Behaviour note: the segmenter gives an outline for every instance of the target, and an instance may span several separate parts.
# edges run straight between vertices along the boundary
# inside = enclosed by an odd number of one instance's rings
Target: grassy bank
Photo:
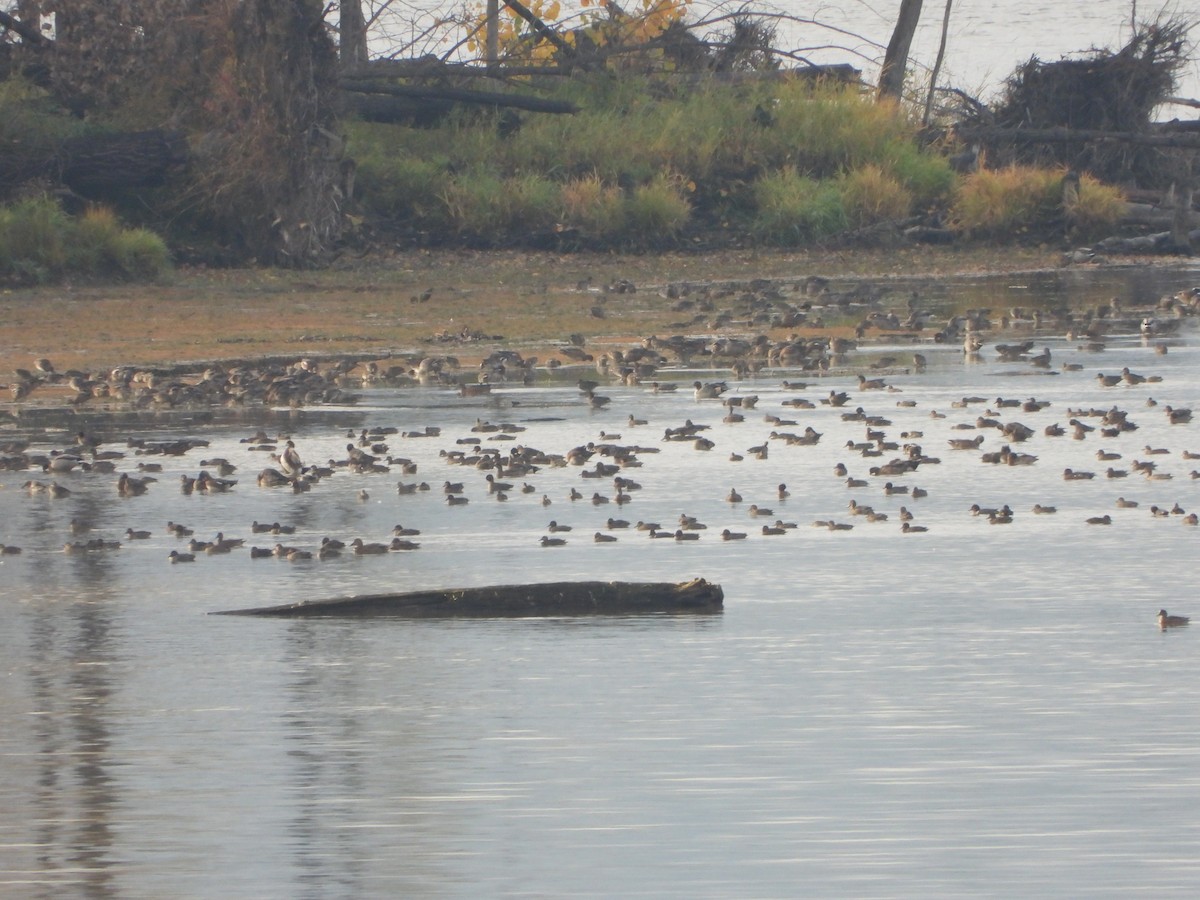
[[[1070,209],[1064,207],[1063,170],[1015,168],[958,175],[947,160],[954,147],[929,141],[909,109],[875,99],[856,86],[812,84],[800,79],[763,79],[744,82],[650,80],[636,75],[595,74],[553,82],[544,92],[579,109],[570,116],[459,108],[428,127],[344,120],[346,156],[356,164],[356,190],[340,208],[348,244],[354,248],[411,247],[544,250],[571,253],[855,246],[905,246],[904,227],[915,224],[937,226],[940,237],[1024,243],[1079,241],[1110,232],[1122,208],[1117,192],[1083,175]],[[111,208],[71,201],[81,214],[69,216],[57,205],[51,183],[31,183],[2,195],[11,205],[0,208],[0,284],[47,283],[68,279],[131,281],[160,279],[170,264],[169,245],[180,259],[229,261],[247,257],[245,247],[191,203],[183,203],[189,176],[181,170],[178,182],[112,199]],[[45,155],[76,134],[71,121],[37,88],[4,81],[0,97],[0,136],[29,154],[36,143]],[[192,135],[193,167],[202,156],[203,135]],[[164,241],[140,225],[160,229]]]

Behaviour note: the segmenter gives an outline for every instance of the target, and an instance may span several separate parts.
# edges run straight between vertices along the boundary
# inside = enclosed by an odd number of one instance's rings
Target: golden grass
[[[448,251],[411,253],[308,274],[269,269],[235,270],[180,269],[168,284],[0,290],[0,373],[30,367],[33,359],[47,355],[61,369],[99,370],[120,364],[149,365],[205,360],[352,354],[384,358],[392,353],[448,352],[468,360],[503,345],[546,358],[574,331],[593,341],[667,333],[665,327],[679,317],[653,289],[672,281],[741,280],[821,274],[839,278],[938,275],[962,272],[1031,270],[1056,265],[1058,255],[1047,250],[1006,248],[920,249],[840,253],[737,251],[709,254],[618,255]],[[640,286],[637,294],[607,294],[604,319],[589,314],[601,294],[579,290],[578,282],[588,279],[596,287],[624,278]],[[457,345],[433,341],[434,335],[465,331],[499,336],[499,340]],[[427,289],[433,289],[428,302],[412,302]]]

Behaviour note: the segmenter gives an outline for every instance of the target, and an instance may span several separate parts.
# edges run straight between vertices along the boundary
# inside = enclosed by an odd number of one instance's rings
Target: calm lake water
[[[1140,21],[1153,21],[1161,12],[1195,17],[1194,9],[1180,3],[1136,3],[1129,0],[1094,0],[1066,3],[1051,7],[1031,0],[1012,0],[1003,4],[978,0],[956,0],[952,8],[941,82],[963,89],[987,101],[992,99],[1015,68],[1034,56],[1048,62],[1084,53],[1094,48],[1118,49],[1129,40],[1131,12],[1136,9]],[[901,4],[900,0],[857,0],[821,6],[793,0],[777,0],[774,6],[797,17],[814,19],[863,37],[879,47],[887,46]],[[912,67],[930,70],[936,58],[946,3],[935,0],[926,0],[911,52]],[[870,62],[883,54],[870,43],[857,43],[850,37],[838,41],[816,29],[791,26],[785,33],[793,35],[798,46],[818,47],[831,42],[862,53],[868,76],[874,80],[876,67]],[[1200,63],[1192,62],[1180,74],[1179,96],[1200,98]],[[844,51],[816,50],[820,61],[847,61]],[[1165,117],[1195,118],[1195,111],[1173,106]]]
[[[1093,48],[1119,49],[1129,40],[1131,12],[1135,7],[1141,20],[1153,20],[1162,12],[1194,16],[1194,10],[1184,3],[1135,3],[1130,0],[1094,0],[1047,5],[1035,0],[1011,0],[1005,3],[957,0],[953,4],[940,84],[959,88],[991,103],[1015,68],[1035,56],[1047,62],[1089,51]],[[796,0],[748,3],[756,11],[781,13],[791,18],[778,20],[776,45],[817,63],[849,63],[862,69],[866,78],[873,83],[896,22],[901,0],[844,0],[835,4],[820,4]],[[376,23],[372,51],[386,55],[412,43],[417,53],[447,53],[451,44],[426,44],[421,40],[437,14],[444,13],[444,4],[429,0],[414,0],[391,18]],[[928,73],[936,59],[946,4],[940,0],[926,0],[911,51],[910,68]],[[1179,73],[1179,97],[1200,98],[1200,61],[1193,61]],[[694,0],[689,20],[727,16],[731,7],[703,0]],[[1195,110],[1177,106],[1165,108],[1161,118],[1195,119]],[[578,2],[563,3],[564,17],[579,11]],[[429,15],[412,11],[430,9]]]
[[[60,475],[72,494],[57,501],[21,490],[32,471],[0,472],[0,542],[23,546],[22,555],[0,557],[0,895],[19,897],[729,897],[1194,896],[1200,884],[1200,631],[1157,629],[1157,609],[1200,616],[1194,569],[1200,530],[1148,507],[1199,509],[1200,424],[1169,425],[1163,407],[1200,403],[1200,335],[1190,319],[1161,354],[1129,328],[1092,353],[1060,334],[1038,336],[1055,361],[1050,371],[997,360],[991,340],[973,361],[956,346],[923,344],[928,370],[907,371],[912,345],[875,345],[849,357],[847,368],[798,391],[781,383],[805,375],[775,369],[729,387],[761,399],[743,423],[725,424],[720,403],[695,401],[686,386],[727,372],[663,372],[685,386],[675,395],[607,384],[608,411],[591,412],[567,377],[468,401],[443,388],[370,389],[356,407],[155,417],[57,416],[31,435],[45,452],[84,427],[119,448],[127,437],[208,437],[212,445],[175,458],[129,456],[117,465],[165,464],[145,496],[119,500],[113,475]],[[700,575],[725,586],[723,615],[458,621],[263,620],[207,615],[217,610],[384,590],[571,579],[683,580]],[[480,419],[524,426],[519,442],[557,453],[609,433],[646,448],[633,501],[621,508],[568,499],[571,489],[612,496],[611,481],[583,479],[578,466],[542,470],[504,503],[488,497],[483,472],[449,465],[441,456]],[[1115,296],[1140,303],[1200,281],[1196,268],[1164,271],[1107,270],[946,283],[925,300],[933,306],[1090,304]],[[391,452],[417,462],[416,476],[334,474],[303,495],[254,485],[267,456],[240,442],[259,428],[292,435],[306,462],[344,457],[347,432],[387,425],[413,431],[439,425],[440,438],[391,438]],[[421,530],[419,551],[293,563],[235,553],[169,566],[167,520],[269,546],[278,540],[313,549],[324,535],[385,541],[398,522]],[[904,478],[871,477],[872,460],[846,449],[866,428],[841,416],[859,404],[942,460]],[[1018,450],[1040,457],[1033,466],[987,466],[979,456],[1003,444],[995,429],[959,430],[991,409],[1036,431]],[[699,541],[679,543],[619,529],[617,543],[592,543],[610,516],[672,524],[685,512],[708,524]],[[1045,437],[1044,426],[1118,404],[1140,428],[1113,438]],[[218,455],[239,466],[231,493],[183,496],[177,481]],[[128,527],[153,532],[114,551],[64,554],[72,518],[91,527],[85,536],[120,539]],[[856,390],[853,376],[886,354],[905,360],[882,373],[897,392]],[[660,437],[687,419],[710,426],[711,452]],[[1105,389],[1094,376],[1127,367],[1162,381]],[[762,537],[752,502],[799,526],[782,536]],[[768,435],[811,425],[824,435],[817,446],[789,446]],[[1172,480],[1103,476],[1150,459]],[[1013,523],[999,526],[967,512],[971,504],[1012,507]],[[565,547],[540,547],[550,518],[574,527]],[[995,397],[1050,401],[1040,413],[996,407]],[[465,481],[466,507],[446,507],[442,481]],[[289,537],[251,534],[252,521],[296,525]],[[848,514],[849,499],[889,514],[886,523]],[[950,450],[949,439],[983,434],[983,451]],[[833,389],[851,393],[843,410],[818,404]],[[929,532],[901,533],[901,505]],[[399,496],[396,482],[426,481],[433,490]],[[867,486],[851,489],[833,470],[839,461]],[[1065,466],[1097,472],[1092,481],[1063,481]],[[811,527],[825,518],[855,524],[847,533]],[[886,480],[929,495],[884,495]],[[724,527],[751,533],[743,542],[717,539]],[[783,405],[799,395],[818,403],[811,411]],[[765,414],[795,419],[797,426],[770,426]],[[1057,506],[1055,515],[1032,515],[1034,503]],[[746,453],[767,441],[766,460]],[[969,394],[989,401],[955,408]]]

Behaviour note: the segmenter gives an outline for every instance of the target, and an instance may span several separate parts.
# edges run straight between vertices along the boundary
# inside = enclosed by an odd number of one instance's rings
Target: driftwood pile
[[[1125,46],[1116,51],[1096,50],[1084,58],[1044,62],[1035,57],[1018,67],[1008,80],[1002,100],[991,108],[977,107],[959,127],[959,133],[982,144],[991,167],[1009,164],[1056,165],[1087,172],[1109,183],[1165,188],[1175,179],[1177,151],[1192,152],[1200,148],[1200,132],[1154,125],[1154,110],[1174,94],[1179,73],[1189,61],[1187,37],[1189,25],[1182,20],[1173,19],[1140,26]]]

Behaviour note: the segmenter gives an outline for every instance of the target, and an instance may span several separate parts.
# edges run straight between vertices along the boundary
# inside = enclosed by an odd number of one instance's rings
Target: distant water
[[[822,379],[775,369],[729,388],[761,399],[743,423],[723,423],[724,406],[691,398],[689,382],[727,377],[719,371],[663,372],[683,386],[673,395],[605,384],[610,410],[588,411],[569,376],[466,401],[440,388],[370,389],[356,408],[112,418],[56,415],[36,446],[48,451],[81,427],[107,437],[206,436],[212,446],[173,458],[128,456],[120,466],[164,462],[160,480],[142,498],[117,499],[113,476],[61,476],[68,498],[30,497],[20,486],[37,472],[0,472],[0,541],[25,547],[0,565],[0,895],[19,897],[731,897],[1194,896],[1200,876],[1199,626],[1160,633],[1158,608],[1200,617],[1193,575],[1200,529],[1148,508],[1200,510],[1200,424],[1168,425],[1163,406],[1200,407],[1200,343],[1195,325],[1148,343],[1126,320],[1099,353],[1057,333],[1036,336],[1054,357],[1051,371],[997,361],[992,342],[971,362],[957,346],[923,344],[928,371],[911,373],[911,344],[874,345],[846,361],[857,372],[890,354],[899,361],[876,371],[899,391],[859,391],[848,371]],[[404,622],[267,620],[207,616],[215,610],[392,589],[570,579],[681,580],[700,575],[725,586],[726,612],[717,616]],[[534,492],[489,499],[482,472],[448,465],[439,451],[463,447],[477,418],[523,426],[517,440],[555,453],[612,434],[644,447],[633,502],[620,508],[567,499],[571,488],[612,497],[611,485],[571,467],[529,475]],[[925,300],[940,310],[1144,302],[1200,281],[1198,269],[1080,272],[948,282]],[[348,436],[370,425],[443,429],[438,438],[389,438],[390,452],[417,462],[415,476],[337,474],[301,495],[254,486],[266,456],[241,441],[259,428],[291,434],[309,463],[342,456]],[[398,522],[421,530],[419,551],[306,563],[250,559],[245,551],[169,566],[167,520],[269,546],[277,540],[313,549],[324,535],[383,541]],[[881,462],[845,448],[867,430],[841,414],[861,404],[893,441],[918,443],[942,461],[900,479],[869,474]],[[1003,444],[993,428],[960,430],[987,413],[1035,429],[1018,450],[1040,457],[1034,466],[993,466],[947,441],[982,433],[986,452]],[[673,525],[682,512],[709,524],[698,542],[678,543],[620,529],[614,545],[591,542],[611,516]],[[1116,437],[1045,437],[1044,426],[1115,406],[1125,409],[1139,429]],[[217,455],[238,465],[237,486],[224,496],[181,495],[177,480]],[[63,554],[72,518],[106,539],[143,527],[153,535],[108,552]],[[664,428],[689,420],[710,426],[713,451],[661,440]],[[784,536],[762,537],[752,502],[799,526]],[[1105,389],[1094,376],[1127,368],[1162,381]],[[824,435],[817,447],[789,446],[768,435],[811,425]],[[1016,520],[1001,526],[967,513],[969,505],[1012,506]],[[1172,480],[1102,475],[1150,459]],[[537,545],[551,517],[574,528],[561,549]],[[448,509],[440,491],[444,480],[465,481],[468,506]],[[296,525],[293,536],[252,535],[252,521]],[[1050,401],[1040,413],[998,406],[997,397]],[[890,516],[877,524],[848,514],[850,498]],[[927,498],[884,494],[884,482],[928,490]],[[833,469],[841,461],[868,485],[850,489]],[[831,389],[851,393],[845,410],[819,404]],[[812,528],[815,519],[854,522],[849,533]],[[901,505],[928,534],[901,534]],[[1093,481],[1063,481],[1065,466],[1098,472]],[[399,496],[395,483],[422,480],[431,491]],[[717,539],[723,527],[751,533],[743,542]],[[1055,515],[1033,516],[1034,503],[1057,506]],[[813,411],[783,404],[809,397]],[[1019,341],[1024,325],[996,337]]]
[[[1016,67],[1034,56],[1046,62],[1098,48],[1117,49],[1129,41],[1132,0],[1097,0],[1051,5],[1030,0],[1013,0],[1005,3],[959,0],[953,4],[945,59],[939,84],[957,87],[988,102],[994,99]],[[901,0],[844,0],[838,3],[814,3],[795,0],[747,3],[748,8],[766,12],[775,10],[800,20],[814,20],[837,31],[780,20],[778,45],[816,63],[853,63],[872,82],[877,78],[878,66],[895,24]],[[910,57],[911,68],[927,72],[933,67],[940,39],[945,4],[936,0],[926,0]],[[388,26],[396,39],[379,37],[373,49],[378,53],[391,53],[396,42],[413,41],[427,23],[406,21],[414,16],[406,11]],[[1136,4],[1139,17],[1153,19],[1162,10],[1196,18],[1195,10],[1182,3],[1144,3]],[[1179,96],[1200,99],[1200,62],[1194,62],[1180,74]],[[730,7],[697,0],[692,7],[691,19],[728,14]],[[1196,110],[1174,106],[1163,111],[1163,118],[1196,119]],[[445,53],[448,47],[419,45],[421,52]],[[563,3],[564,10],[578,10],[577,4]],[[428,4],[435,13],[443,9],[443,4]],[[425,0],[405,8],[422,8]]]
[[[1077,55],[1095,48],[1118,49],[1129,40],[1131,11],[1136,6],[1140,20],[1153,20],[1161,10],[1196,19],[1196,10],[1185,4],[1133,3],[1128,0],[1099,0],[1052,5],[1021,0],[1004,3],[957,0],[952,7],[945,59],[940,83],[956,86],[985,100],[992,100],[1016,67],[1034,56],[1047,62]],[[857,0],[835,4],[817,5],[790,0],[780,0],[774,5],[795,16],[812,18],[869,39],[867,43],[831,40],[827,32],[796,28],[787,31],[803,46],[837,43],[852,50],[860,50],[865,58],[863,65],[872,79],[877,76],[877,65],[869,61],[879,59],[890,38],[900,6],[899,0],[872,2]],[[936,58],[946,3],[926,0],[910,56],[914,66],[929,71]],[[1194,62],[1181,73],[1180,96],[1200,99],[1200,63]],[[839,48],[819,52],[821,62],[850,61]],[[1196,111],[1172,106],[1167,115],[1196,119]]]

